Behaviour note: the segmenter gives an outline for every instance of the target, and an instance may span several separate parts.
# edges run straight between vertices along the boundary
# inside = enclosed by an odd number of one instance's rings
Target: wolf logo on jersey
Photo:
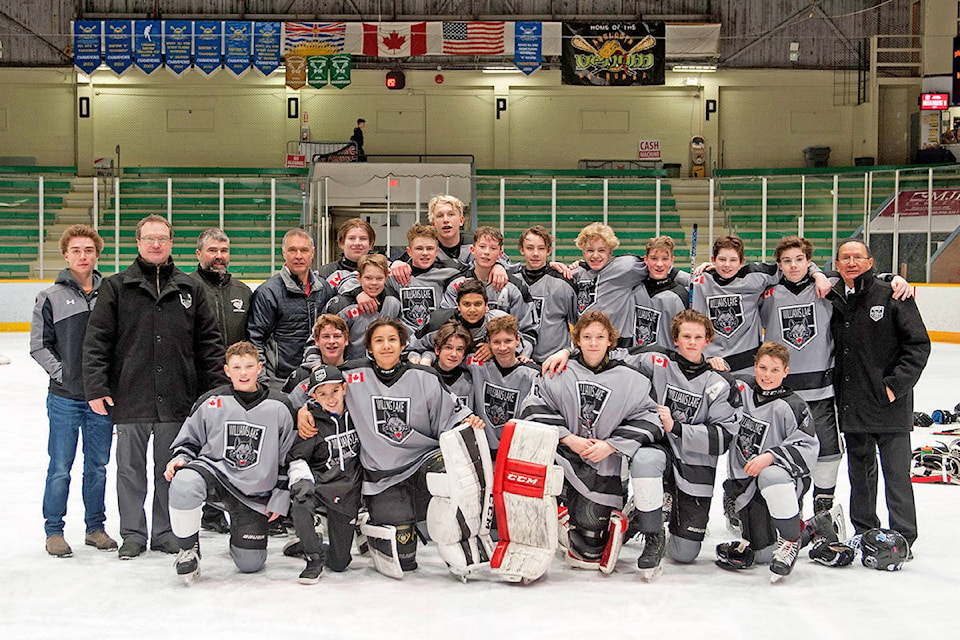
[[[665,394],[664,405],[668,407],[674,420],[686,424],[693,423],[702,402],[702,396],[671,385],[667,384],[665,388]]]
[[[402,320],[410,326],[421,327],[426,324],[431,313],[436,310],[436,303],[434,297],[434,290],[429,287],[411,287],[400,290],[401,312]]]
[[[531,307],[533,315],[533,323],[536,330],[539,331],[541,323],[543,305],[545,299],[542,297],[532,297],[532,302]]]
[[[779,308],[782,337],[783,342],[797,350],[801,349],[817,336],[817,327],[816,323],[814,305],[810,304],[787,306]]]
[[[492,425],[499,428],[516,415],[519,391],[499,386],[485,381],[483,387],[483,394],[484,410]]]
[[[769,423],[757,419],[747,414],[743,414],[740,423],[737,439],[737,445],[744,459],[748,461],[759,454],[762,449],[764,437],[769,427]]]
[[[589,307],[595,303],[597,290],[598,278],[591,280],[582,280],[576,283],[577,291],[577,307],[578,313],[583,313]]]
[[[732,295],[708,296],[707,301],[709,316],[718,335],[728,338],[735,334],[744,324],[744,318],[742,300],[739,294]]]
[[[265,427],[241,421],[228,421],[225,423],[226,433],[224,459],[233,467],[239,470],[251,468],[258,464]]]
[[[359,438],[355,430],[351,430],[341,433],[332,434],[324,438],[328,448],[327,468],[329,469],[338,464],[341,457],[345,459],[356,457],[359,453]]]
[[[637,305],[635,308],[635,321],[634,334],[637,347],[655,343],[657,339],[659,322],[661,313],[657,310]]]
[[[413,429],[409,425],[409,398],[393,398],[378,396],[372,396],[376,432],[393,444],[401,444],[413,433]]]
[[[580,430],[584,437],[593,437],[595,427],[601,415],[610,394],[610,389],[589,381],[577,381],[580,424]]]

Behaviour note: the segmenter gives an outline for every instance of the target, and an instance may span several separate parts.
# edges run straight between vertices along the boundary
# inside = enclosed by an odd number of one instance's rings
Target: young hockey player
[[[227,349],[224,369],[232,384],[216,388],[198,399],[172,445],[173,455],[164,472],[164,478],[170,482],[169,507],[171,526],[180,550],[175,565],[177,575],[189,583],[198,576],[200,559],[199,536],[202,503],[209,501],[223,506],[230,514],[230,553],[239,571],[246,573],[260,571],[266,560],[268,522],[286,514],[290,504],[283,464],[296,436],[293,409],[283,394],[257,382],[262,368],[256,347],[248,342],[238,342]]]
[[[459,263],[438,260],[439,245],[436,228],[429,225],[414,224],[407,232],[407,253],[410,257],[411,272],[408,284],[402,285],[396,277],[391,275],[387,285],[399,295],[401,306],[400,317],[412,334],[422,330],[429,320],[431,314],[439,308],[442,296],[450,281],[464,272]]]
[[[351,561],[350,550],[361,500],[361,474],[358,437],[345,406],[346,385],[339,368],[321,364],[310,373],[307,384],[311,400],[306,406],[313,417],[315,434],[305,439],[298,437],[287,457],[289,472],[291,504],[290,512],[306,565],[298,580],[305,585],[318,582],[324,565],[337,572],[345,570]],[[329,547],[325,553],[315,529],[314,515],[318,506],[322,506],[326,518]]]
[[[783,344],[765,342],[758,349],[755,360],[755,378],[739,378],[743,405],[739,429],[728,458],[728,478],[723,485],[734,500],[734,507],[741,523],[743,540],[717,545],[717,562],[722,568],[747,569],[755,560],[769,563],[773,583],[790,573],[800,551],[802,526],[798,504],[810,483],[810,471],[816,460],[819,447],[812,417],[806,403],[782,384],[789,373],[790,354]]]
[[[344,354],[347,360],[360,357],[365,353],[363,344],[366,328],[372,321],[381,316],[399,317],[401,311],[400,300],[384,288],[389,270],[386,258],[378,254],[368,254],[360,257],[357,264],[360,289],[332,297],[325,308],[325,312],[341,317],[346,323],[349,329],[349,340]],[[372,313],[365,313],[358,302],[358,295],[361,291],[377,302],[377,310]]]
[[[676,281],[680,273],[674,266],[674,240],[667,236],[660,236],[647,241],[644,259],[648,272],[648,277],[633,290],[634,313],[633,346],[655,345],[672,351],[675,347],[671,336],[670,321],[676,314],[689,307],[689,290]]]
[[[315,367],[322,365],[341,366],[345,361],[344,355],[349,333],[346,322],[338,316],[331,314],[323,314],[317,318],[312,331],[312,338],[304,353],[304,359],[300,366],[289,375],[282,389],[286,393],[295,408],[301,408],[307,401],[307,390],[300,385]]]
[[[470,333],[460,324],[454,321],[448,321],[437,331],[434,337],[434,349],[436,356],[432,366],[446,385],[457,397],[461,404],[473,410],[474,406],[474,386],[473,373],[465,364],[467,354],[471,351],[473,343]]]
[[[474,406],[476,415],[484,419],[486,426],[485,430],[492,455],[495,459],[503,426],[508,421],[517,417],[521,404],[536,386],[540,378],[540,366],[519,361],[517,354],[520,338],[516,319],[508,315],[492,319],[487,323],[488,343],[494,357],[480,364],[471,359],[469,369],[473,377],[475,393]]]
[[[564,472],[564,495],[569,521],[568,561],[575,566],[597,568],[606,573],[613,571],[627,524],[621,512],[628,489],[620,470],[625,460],[629,462],[632,477],[637,455],[663,438],[663,429],[651,392],[650,381],[636,370],[609,357],[609,352],[617,343],[617,330],[603,312],[591,311],[582,315],[573,329],[573,341],[580,351],[559,374],[542,379],[535,394],[528,396],[521,408],[522,419],[558,426],[561,441],[555,459]]]
[[[370,253],[375,243],[376,233],[369,223],[359,218],[351,218],[339,226],[337,234],[337,242],[342,252],[340,259],[321,266],[317,271],[318,276],[326,280],[334,290],[339,290],[340,285],[349,277],[355,275],[358,269],[358,262],[361,257]]]

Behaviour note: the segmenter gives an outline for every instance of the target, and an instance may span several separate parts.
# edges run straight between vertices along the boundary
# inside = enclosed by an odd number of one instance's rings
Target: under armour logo
[[[75,299],[68,299],[67,301],[66,299],[66,304],[71,305],[76,303]]]

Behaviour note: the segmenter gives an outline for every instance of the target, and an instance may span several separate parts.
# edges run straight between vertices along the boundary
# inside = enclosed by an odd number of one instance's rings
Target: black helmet
[[[885,571],[896,571],[901,569],[909,554],[909,546],[905,538],[895,530],[875,528],[864,533],[861,540],[862,564],[867,567]]]

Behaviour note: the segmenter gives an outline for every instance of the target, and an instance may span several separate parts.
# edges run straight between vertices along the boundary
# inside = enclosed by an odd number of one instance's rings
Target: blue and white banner
[[[237,76],[249,69],[251,63],[252,45],[252,22],[229,21],[224,23],[225,34],[224,38],[225,48],[224,65]]]
[[[166,68],[178,76],[190,67],[193,41],[193,22],[186,20],[166,20],[164,24],[164,61]]]
[[[220,69],[222,62],[223,47],[222,42],[222,22],[216,21],[195,21],[194,26],[194,46],[195,66],[203,72],[208,75]]]
[[[255,22],[254,27],[253,60],[253,66],[264,75],[267,76],[278,68],[280,63],[281,22]]]
[[[103,50],[102,41],[102,21],[75,21],[73,25],[74,44],[73,46],[75,67],[88,74],[92,73],[101,63]]]
[[[515,66],[528,76],[542,66],[542,22],[514,22],[514,46]]]
[[[105,60],[107,65],[119,75],[132,65],[133,38],[132,33],[132,22],[128,20],[124,21],[116,20],[109,20],[104,22],[105,45]]]
[[[136,20],[134,24],[134,61],[137,67],[148,74],[157,69],[162,63],[162,23],[158,20]]]

